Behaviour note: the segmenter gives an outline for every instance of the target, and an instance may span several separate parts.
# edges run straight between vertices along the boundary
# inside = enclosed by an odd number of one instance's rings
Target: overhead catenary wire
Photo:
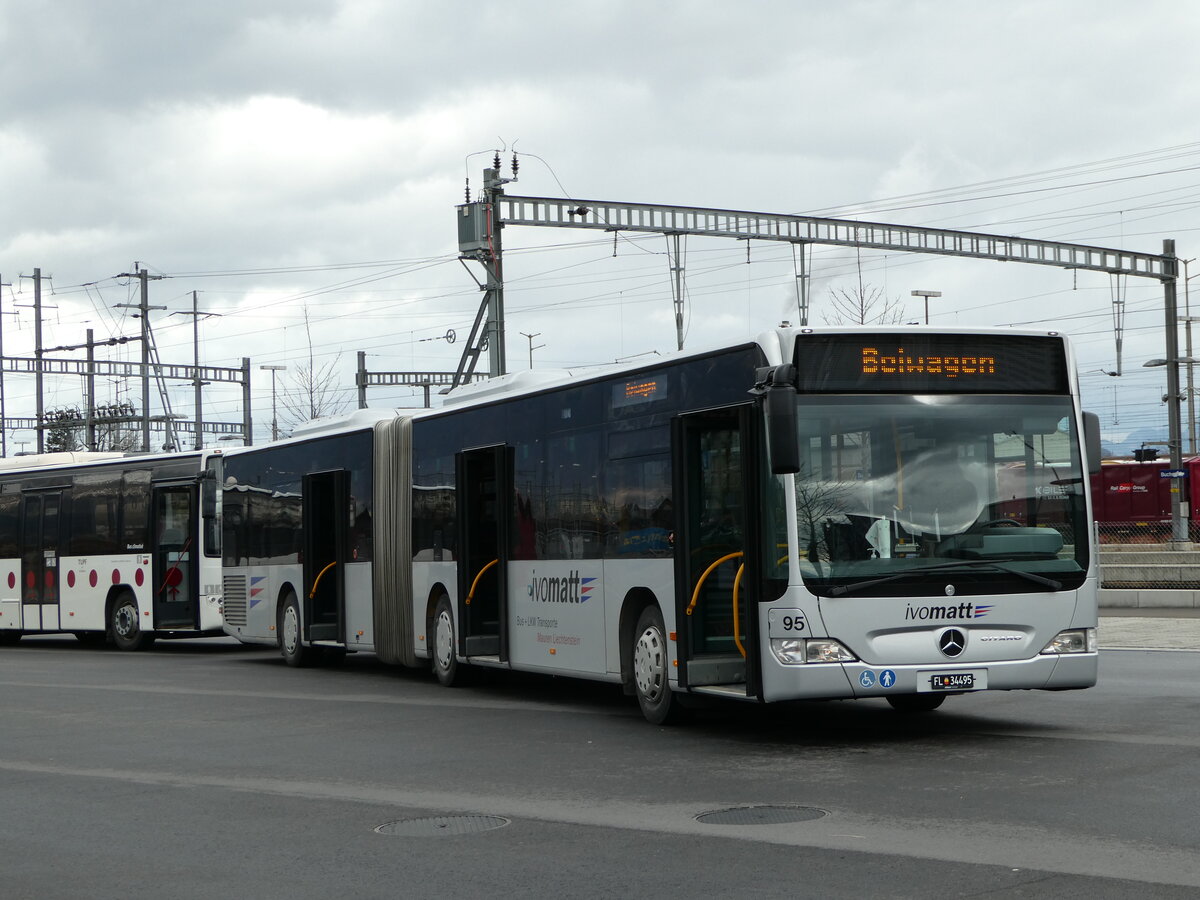
[[[278,320],[279,311],[297,303],[333,295],[346,297],[356,290],[368,290],[387,284],[403,283],[415,271],[420,271],[419,260],[449,262],[456,257],[448,255],[407,260],[377,260],[364,263],[336,263],[320,266],[294,266],[270,268],[215,268],[205,273],[178,272],[167,277],[231,278],[244,277],[256,278],[306,275],[378,266],[375,271],[362,276],[302,290],[288,292],[276,299],[256,304],[253,309],[234,309],[230,313],[236,324],[229,336],[242,337],[257,333],[251,329],[236,329],[237,319],[247,322],[267,314]],[[1200,151],[1200,144],[1190,144],[1052,170],[1025,176],[1027,185],[1036,185],[1031,176],[1048,179],[1068,173],[1099,172],[1106,166],[1113,171],[1130,166],[1157,163],[1159,171],[1085,182],[1078,178],[1070,183],[1056,186],[1060,190],[1070,190],[1189,171],[1196,167],[1176,167],[1166,171],[1160,164],[1169,157],[1168,150],[1181,159]],[[546,313],[557,310],[572,311],[589,307],[599,309],[610,303],[652,303],[661,290],[661,281],[657,287],[653,278],[635,278],[613,278],[610,285],[625,284],[622,290],[582,292],[581,296],[552,302],[536,302],[525,306],[518,302],[512,308],[513,315]],[[384,298],[378,295],[365,294],[359,311],[342,310],[314,315],[314,324],[368,316],[383,317],[399,314],[442,319],[466,313],[445,307],[439,312],[421,311],[422,305],[431,306],[435,301],[457,296],[465,299],[473,294],[472,288],[463,291],[429,292],[420,297]],[[556,272],[560,290],[579,293],[579,288],[600,283],[599,279],[591,277],[593,261],[584,260],[550,268],[537,266],[528,274],[516,274],[506,282],[515,290],[546,290],[552,280],[551,271]],[[710,258],[717,264],[709,266],[694,265],[690,267],[687,287],[689,317],[695,301],[720,293],[723,282],[713,276],[736,263],[720,264],[720,253],[713,253]],[[611,260],[611,240],[607,235],[601,240],[590,242],[564,242],[556,246],[515,247],[505,251],[514,255],[543,256],[560,252],[575,253],[589,244],[604,245],[604,259]],[[1143,203],[1138,206],[1147,221],[1186,207],[1178,195],[1172,200],[1163,190],[1146,197],[1156,202]],[[859,268],[849,264],[842,252],[817,250],[815,265],[820,265],[827,278],[849,273]],[[861,271],[869,277],[885,269],[894,273],[902,271],[905,263],[893,258],[862,252]],[[791,275],[769,275],[739,279],[740,283],[755,290],[795,283],[794,270]],[[975,204],[988,203],[995,205],[995,195],[1041,197],[1042,191],[1005,191],[981,188],[982,192],[968,198]],[[754,267],[769,266],[781,260],[773,248],[764,248],[762,252],[755,251]],[[1072,224],[1061,216],[1047,221],[1044,211],[1037,220],[1039,229],[1059,230]],[[621,239],[648,257],[661,254],[644,246],[633,236],[621,235]],[[388,341],[388,332],[372,332],[371,341],[378,346]],[[994,303],[959,305],[960,311],[979,311]],[[1015,177],[978,183],[1014,186],[1018,184]],[[417,327],[417,333],[436,333],[444,324]],[[1089,208],[1088,219],[1102,220],[1107,211]],[[1035,220],[1030,216],[1010,218],[1014,226]],[[705,248],[695,247],[690,249],[694,258],[710,252]],[[95,285],[83,291],[100,293],[103,283],[89,283]],[[567,192],[552,169],[546,165],[557,185]],[[160,326],[164,349],[169,329]],[[93,308],[100,312],[106,304],[93,302]],[[571,272],[580,272],[580,279],[572,281]],[[779,249],[790,255],[792,247]],[[109,324],[110,333],[120,330]],[[944,194],[943,199],[950,200],[952,195]],[[56,296],[65,292],[58,288]],[[1127,218],[1128,223],[1139,218]],[[536,155],[521,153],[537,159]]]

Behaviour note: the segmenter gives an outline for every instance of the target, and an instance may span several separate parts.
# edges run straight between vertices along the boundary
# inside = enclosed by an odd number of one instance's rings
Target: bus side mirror
[[[763,398],[763,404],[769,457],[772,474],[794,474],[800,471],[797,424],[797,398],[794,382],[794,366],[785,364],[777,367],[760,369],[753,393]]]
[[[1088,470],[1092,475],[1101,472],[1101,459],[1102,455],[1099,416],[1093,413],[1085,412],[1083,414],[1085,454],[1086,454]]]
[[[200,484],[201,512],[203,519],[210,520],[217,517],[217,494],[218,486],[216,482],[216,474],[211,470],[206,470],[202,475]]]

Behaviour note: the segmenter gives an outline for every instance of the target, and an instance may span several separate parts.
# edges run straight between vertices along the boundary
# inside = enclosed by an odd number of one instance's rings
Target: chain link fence
[[[1168,520],[1113,522],[1096,522],[1099,542],[1103,549],[1109,545],[1168,545],[1172,540],[1172,523]],[[1200,541],[1200,522],[1188,522],[1188,540],[1195,542]]]
[[[1099,552],[1101,587],[1111,589],[1155,589],[1200,590],[1200,539],[1200,523],[1188,522],[1188,540],[1192,546],[1181,548],[1174,541],[1171,521],[1104,522],[1096,524]]]

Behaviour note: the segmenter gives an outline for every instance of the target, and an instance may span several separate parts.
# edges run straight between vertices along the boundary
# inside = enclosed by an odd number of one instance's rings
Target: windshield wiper
[[[829,596],[842,596],[875,586],[895,581],[919,574],[964,568],[976,568],[997,569],[1047,587],[1054,591],[1060,591],[1063,586],[1061,582],[1044,576],[1007,565],[1005,560],[969,560],[950,563],[942,563],[915,568],[881,577],[851,584],[832,587],[827,592]]]

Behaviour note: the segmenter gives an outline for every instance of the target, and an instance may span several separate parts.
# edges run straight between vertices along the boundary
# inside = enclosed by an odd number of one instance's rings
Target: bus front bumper
[[[772,664],[764,667],[763,677],[764,699],[771,701],[806,699],[848,699],[931,692],[962,693],[989,690],[1064,690],[1091,687],[1097,682],[1098,653],[1044,655],[1022,660],[888,666],[867,664],[860,661],[840,663]]]

